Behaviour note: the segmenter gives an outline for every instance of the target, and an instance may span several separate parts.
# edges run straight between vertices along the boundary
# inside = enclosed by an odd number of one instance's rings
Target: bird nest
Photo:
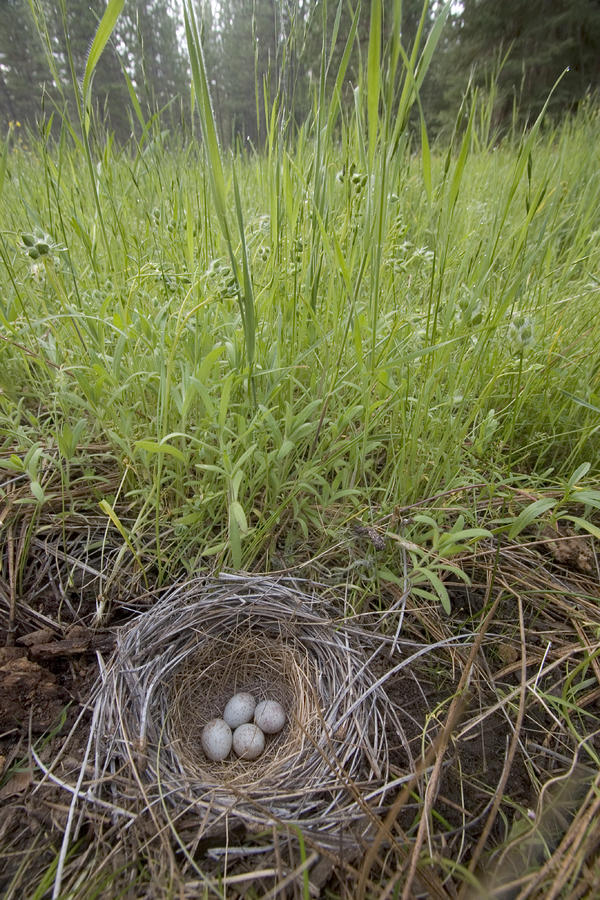
[[[386,731],[403,731],[382,685],[370,668],[382,642],[338,619],[315,591],[290,579],[223,576],[217,580],[200,580],[172,589],[151,610],[139,616],[120,633],[114,657],[104,673],[96,708],[96,770],[102,783],[110,772],[113,787],[121,780],[119,796],[113,798],[120,808],[141,798],[154,817],[162,809],[172,827],[173,811],[194,812],[203,836],[224,819],[241,821],[249,831],[282,824],[318,831],[320,843],[338,846],[343,836],[364,834],[370,822],[368,799],[380,806],[390,782]],[[286,711],[286,725],[279,734],[268,736],[264,753],[253,762],[231,756],[222,761],[210,761],[203,753],[200,737],[204,724],[221,715],[228,699],[238,691],[249,691],[258,699],[277,699]],[[143,789],[131,790],[134,781]]]

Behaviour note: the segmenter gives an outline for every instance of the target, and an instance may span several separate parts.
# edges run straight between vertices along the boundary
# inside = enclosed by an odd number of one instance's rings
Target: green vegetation
[[[379,79],[378,40],[372,41],[353,113],[340,119],[336,101],[307,120],[292,148],[276,129],[275,108],[266,153],[220,157],[197,36],[190,20],[188,31],[205,143],[183,146],[151,120],[138,143],[119,150],[110,139],[94,144],[81,108],[82,136],[67,119],[56,144],[47,132],[18,140],[14,130],[5,139],[1,204],[2,420],[6,470],[12,490],[20,486],[19,502],[68,514],[76,487],[77,509],[104,510],[136,559],[149,548],[162,574],[212,564],[249,568],[299,560],[337,542],[351,523],[390,523],[399,509],[436,494],[463,491],[467,526],[480,525],[479,501],[490,499],[485,528],[510,527],[494,519],[495,497],[537,499],[538,491],[563,488],[577,469],[582,477],[599,458],[598,282],[600,185],[594,153],[600,127],[594,106],[548,131],[539,119],[530,131],[492,146],[488,108],[475,98],[465,107],[449,148],[429,147],[424,122],[418,154],[402,126],[414,101],[411,78],[398,95],[405,111],[392,118],[394,96]],[[105,493],[91,448],[102,448],[102,472],[112,468],[117,488]],[[434,28],[414,76],[419,84],[437,35]],[[393,546],[382,570],[388,577],[403,547]],[[418,522],[405,535],[413,542],[433,524]],[[579,496],[589,510],[599,499],[588,492]],[[571,484],[569,502],[578,501],[579,484]]]

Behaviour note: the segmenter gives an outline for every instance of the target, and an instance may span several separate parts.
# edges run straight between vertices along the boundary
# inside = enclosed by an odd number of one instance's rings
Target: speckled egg
[[[254,722],[265,734],[274,734],[280,731],[284,726],[286,719],[286,714],[281,704],[273,700],[264,700],[257,704],[254,715]]]
[[[239,726],[233,733],[233,747],[236,754],[241,758],[247,760],[254,760],[258,758],[263,751],[265,746],[265,740],[264,735],[260,728],[253,724],[247,723]]]
[[[223,718],[228,725],[233,729],[243,724],[251,722],[253,717],[256,706],[256,700],[252,695],[246,692],[241,692],[231,697],[225,707]]]
[[[201,741],[203,749],[207,757],[214,761],[224,760],[229,754],[231,750],[233,738],[231,728],[223,719],[215,718],[206,724],[202,730]]]

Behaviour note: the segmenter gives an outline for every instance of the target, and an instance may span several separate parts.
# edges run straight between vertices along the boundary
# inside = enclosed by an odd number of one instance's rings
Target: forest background
[[[454,6],[420,96],[430,134],[442,135],[453,127],[461,100],[468,87],[493,93],[493,124],[500,134],[538,115],[559,75],[564,74],[550,101],[549,116],[555,119],[576,107],[586,95],[597,90],[600,80],[600,2],[593,0],[466,0]],[[245,147],[260,147],[268,132],[264,109],[272,110],[275,99],[283,125],[293,134],[308,117],[318,95],[322,46],[327,47],[332,88],[357,3],[316,0],[198,0],[197,8],[218,128],[224,144],[240,139]],[[128,0],[95,74],[94,93],[101,118],[120,143],[126,141],[137,129],[136,100],[143,118],[159,113],[164,127],[180,131],[185,139],[195,124],[190,112],[190,80],[180,4],[175,0]],[[64,86],[82,75],[90,43],[105,7],[103,0],[0,0],[0,128],[11,122],[34,128],[54,111],[73,104]],[[350,109],[362,61],[366,60],[371,0],[364,0],[359,12],[358,35],[346,76],[344,103]],[[421,20],[422,0],[403,0],[403,47],[409,53]],[[441,5],[433,0],[424,20],[424,32],[430,28]],[[386,33],[386,12],[391,16],[392,2],[384,4],[383,40]],[[47,50],[51,50],[57,67],[54,73],[49,70]]]

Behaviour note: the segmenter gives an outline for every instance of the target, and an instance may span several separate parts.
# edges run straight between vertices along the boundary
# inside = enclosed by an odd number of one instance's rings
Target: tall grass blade
[[[85,107],[88,107],[91,94],[91,87],[93,74],[103,51],[115,27],[124,6],[125,0],[110,0],[99,24],[88,54],[83,80],[82,90]]]
[[[437,15],[433,26],[428,36],[416,70],[416,87],[419,91],[429,68],[434,54],[453,4],[453,0],[448,0]]]
[[[100,508],[115,526],[121,535],[125,543],[142,572],[145,584],[148,584],[144,569],[143,564],[127,530],[121,521],[113,506],[107,500],[103,499],[99,503]]]
[[[249,368],[252,369],[255,352],[255,311],[253,285],[250,270],[245,233],[245,228],[238,182],[234,167],[233,172],[234,196],[240,237],[242,257],[243,291],[244,301],[242,305],[242,312]]]
[[[9,134],[5,139],[3,143],[2,153],[0,157],[0,198],[2,194],[7,166],[8,152],[10,136]]]
[[[421,128],[421,151],[423,175],[423,179],[425,188],[429,202],[432,203],[433,192],[432,177],[431,158],[431,154],[424,114],[419,101],[420,120]]]
[[[465,167],[471,144],[472,131],[474,118],[475,104],[473,103],[470,113],[467,126],[461,142],[461,147],[454,171],[450,188],[448,202],[448,208],[451,215],[457,200]]]
[[[329,140],[339,113],[342,88],[347,69],[356,37],[359,19],[360,7],[358,7],[353,18],[337,73],[332,95],[332,101],[330,105],[327,126],[327,140]]]
[[[372,0],[371,5],[369,44],[368,53],[367,99],[368,135],[369,170],[372,170],[378,131],[379,119],[379,105],[381,78],[381,0]]]
[[[410,58],[407,66],[405,54],[403,58],[407,74],[400,97],[396,118],[396,123],[392,140],[392,146],[395,152],[401,135],[405,129],[410,111],[430,66],[433,55],[441,37],[442,31],[451,10],[452,0],[448,0],[439,12],[417,63],[417,59],[429,5],[429,0],[425,0],[422,13]]]
[[[125,79],[130,99],[139,123],[144,131],[146,127],[146,123],[133,83],[124,65],[121,65],[122,73]]]
[[[194,95],[200,118],[202,134],[209,163],[209,176],[216,210],[222,230],[226,239],[230,244],[230,236],[226,213],[226,194],[225,181],[213,110],[210,95],[203,51],[194,10],[189,0],[184,5],[184,18],[186,38],[193,80]]]
[[[233,272],[243,326],[248,365],[252,368],[255,351],[255,320],[253,291],[245,243],[245,232],[240,198],[236,182],[236,207],[239,232],[243,255],[242,272],[235,254],[227,216],[227,196],[224,172],[209,88],[205,62],[197,21],[191,0],[187,0],[184,6],[184,16],[186,37],[192,72],[194,95],[200,116],[202,135],[204,141],[208,162],[208,170],[212,194],[220,226],[227,246]]]

